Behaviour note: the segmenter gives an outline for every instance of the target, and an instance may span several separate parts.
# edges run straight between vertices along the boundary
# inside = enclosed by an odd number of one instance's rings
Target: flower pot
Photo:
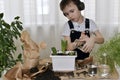
[[[50,55],[50,56],[52,59],[52,63],[53,71],[74,71],[75,69],[75,61],[76,55]]]

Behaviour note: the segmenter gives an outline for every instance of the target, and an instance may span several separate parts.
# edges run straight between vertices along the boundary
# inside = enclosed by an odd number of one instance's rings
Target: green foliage
[[[61,40],[61,49],[64,54],[67,49],[67,40]]]
[[[113,70],[114,66],[115,63],[119,65],[120,67],[120,33],[116,34],[118,35],[114,35],[116,36],[110,39],[110,40],[106,42],[102,45],[100,46],[95,55],[96,55],[97,59],[99,59],[99,60],[102,64],[104,61],[105,60],[101,58],[103,58],[102,54],[105,53],[107,53],[107,64],[110,65],[110,66]]]
[[[59,51],[57,51],[56,47],[52,47],[51,49],[52,53],[52,55],[58,55],[69,56],[67,55],[71,56],[75,56],[76,54],[76,52],[74,51],[67,51],[67,44],[68,46],[67,40],[63,40],[62,38],[61,43],[61,50]]]
[[[20,30],[21,32],[23,28],[22,26],[22,22],[20,21],[19,20],[20,17],[18,16],[14,18],[14,22],[13,20],[10,24],[8,23],[3,19],[4,15],[3,13],[0,13],[0,74],[4,69],[12,67],[16,62],[17,61],[21,61],[22,54],[19,54],[17,58],[18,59],[14,59],[14,54],[17,49],[14,43],[14,39],[18,39],[20,36]]]
[[[57,53],[57,51],[55,47],[53,47],[51,48],[52,52],[52,55],[56,55]]]
[[[77,55],[76,54],[76,52],[75,51],[71,51],[67,54],[71,56]]]

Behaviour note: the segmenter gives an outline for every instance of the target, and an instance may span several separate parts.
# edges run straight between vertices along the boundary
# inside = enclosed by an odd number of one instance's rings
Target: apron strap
[[[90,19],[86,18],[85,23],[85,28],[88,29],[89,29],[89,20]]]
[[[73,24],[71,20],[68,21],[68,22],[70,29],[74,29],[74,28]]]
[[[87,17],[85,20],[85,29],[89,29],[89,19]],[[70,29],[74,29],[74,26],[71,20],[68,21],[68,22]]]

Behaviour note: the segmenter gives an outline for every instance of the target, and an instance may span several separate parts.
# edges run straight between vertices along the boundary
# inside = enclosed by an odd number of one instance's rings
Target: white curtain
[[[119,22],[119,17],[120,19],[119,14],[120,9],[119,6],[120,8],[119,0],[97,0],[96,6],[97,4],[96,9],[96,21],[101,28],[103,34],[106,39],[108,39],[112,37],[117,33],[118,33],[119,25],[120,27]]]
[[[57,49],[60,49],[60,41],[62,37],[61,36],[63,25],[67,20],[63,15],[59,8],[59,2],[62,0],[0,0],[0,12],[4,12],[5,16],[5,18],[8,22],[12,21],[15,16],[20,16],[21,20],[22,20],[24,29],[28,30],[33,40],[37,42],[38,43],[41,41],[45,41],[47,44],[47,48],[41,52],[40,53],[40,54],[42,58],[49,57],[50,52],[50,48],[53,46],[57,47]],[[110,38],[119,31],[120,21],[120,1],[118,0],[81,0],[84,1],[85,5],[86,6],[84,11],[83,12],[84,16],[92,19],[96,22],[99,28],[106,40]],[[18,43],[17,41],[17,45],[19,45]]]
[[[97,24],[99,28],[106,40],[110,39],[112,37],[117,33],[118,33],[120,24],[119,25],[120,18],[120,14],[119,16],[120,10],[120,1],[118,0],[91,0],[87,1],[89,0],[84,0],[85,4],[86,4],[86,8],[85,15],[86,16],[93,19]]]

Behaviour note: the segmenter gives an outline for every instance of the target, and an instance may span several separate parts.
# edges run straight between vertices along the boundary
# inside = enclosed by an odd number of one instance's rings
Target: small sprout
[[[64,54],[67,49],[67,41],[65,40],[61,40],[61,49],[63,52]]]
[[[52,47],[51,50],[52,50],[52,54],[55,55],[57,54],[57,51],[55,47]]]

